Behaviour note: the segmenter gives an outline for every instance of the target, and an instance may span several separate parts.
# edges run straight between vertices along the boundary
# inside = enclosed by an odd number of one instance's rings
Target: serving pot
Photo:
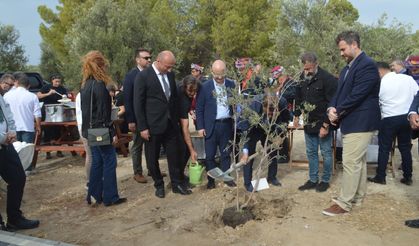
[[[72,104],[74,103],[63,103],[61,104],[52,104],[44,105],[46,115],[45,122],[62,122],[75,121],[76,119],[75,105]]]

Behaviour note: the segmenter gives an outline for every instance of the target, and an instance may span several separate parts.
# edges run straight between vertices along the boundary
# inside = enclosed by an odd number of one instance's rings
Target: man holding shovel
[[[233,122],[231,116],[232,112],[231,108],[228,104],[229,90],[233,89],[235,86],[233,81],[226,79],[226,66],[223,60],[216,60],[212,65],[212,73],[213,79],[206,81],[202,86],[197,98],[196,112],[197,126],[196,128],[201,136],[205,136],[206,170],[211,170],[216,167],[215,160],[216,151],[218,147],[221,154],[221,165],[222,171],[226,171],[230,166],[230,152],[227,147],[232,136]],[[207,189],[215,189],[215,182],[213,178],[208,177]],[[234,181],[225,181],[224,183],[230,187],[235,187],[236,185]]]

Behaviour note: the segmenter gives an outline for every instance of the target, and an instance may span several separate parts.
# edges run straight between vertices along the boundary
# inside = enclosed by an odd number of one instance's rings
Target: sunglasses
[[[153,58],[150,56],[146,56],[148,57],[140,57],[146,60],[151,60]]]

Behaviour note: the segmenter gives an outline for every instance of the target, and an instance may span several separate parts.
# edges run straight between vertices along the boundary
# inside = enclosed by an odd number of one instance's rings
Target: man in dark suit
[[[414,98],[409,110],[408,118],[412,129],[413,131],[413,135],[416,139],[417,138],[419,134],[419,93],[417,93]],[[412,228],[419,228],[419,219],[415,219],[413,220],[409,220],[405,221],[405,225]]]
[[[141,137],[145,140],[145,147],[147,167],[154,181],[154,185],[156,189],[155,195],[160,198],[165,198],[164,181],[158,163],[160,148],[163,144],[166,150],[170,178],[172,183],[172,192],[184,195],[193,193],[185,187],[183,183],[179,167],[181,158],[178,156],[181,151],[179,143],[180,134],[179,119],[177,104],[178,96],[174,73],[171,71],[176,62],[173,53],[169,51],[164,51],[158,54],[156,61],[153,64],[137,75],[134,85],[134,110],[137,121],[137,128],[140,132]]]
[[[353,31],[346,31],[339,34],[336,39],[341,55],[348,63],[340,73],[337,91],[331,101],[327,110],[329,119],[334,124],[340,124],[340,128],[342,133],[343,149],[343,172],[340,195],[332,201],[336,202],[329,208],[322,211],[324,215],[333,216],[346,213],[350,211],[353,203],[360,204],[366,193],[366,181],[367,177],[366,160],[367,147],[374,133],[378,129],[381,116],[380,114],[379,101],[380,78],[375,62],[361,50],[359,34]]]
[[[134,82],[136,77],[139,72],[150,66],[151,62],[151,53],[148,49],[140,48],[136,50],[136,54],[135,59],[137,66],[129,71],[126,75],[123,84],[124,91],[125,111],[125,118],[127,121],[129,130],[134,133],[133,140],[133,144],[131,149],[133,169],[134,173],[134,179],[139,183],[147,183],[147,179],[143,176],[142,161],[142,156],[143,140],[140,135],[136,128],[136,121],[134,111],[133,101],[133,96]]]
[[[226,79],[226,64],[221,60],[216,60],[212,66],[212,75],[213,79],[206,81],[202,86],[197,98],[196,112],[197,126],[196,128],[201,136],[205,136],[206,170],[210,170],[216,167],[215,158],[217,146],[221,155],[221,170],[226,171],[230,166],[230,153],[229,148],[227,148],[232,135],[233,123],[231,116],[232,111],[230,106],[228,104],[228,99],[230,92],[235,86],[233,81]],[[215,188],[214,178],[208,177],[207,189],[211,189]],[[236,186],[235,181],[224,182],[230,187]]]

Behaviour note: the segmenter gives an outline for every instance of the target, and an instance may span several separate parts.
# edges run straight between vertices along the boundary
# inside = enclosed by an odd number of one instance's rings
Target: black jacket
[[[330,123],[328,119],[326,111],[329,103],[334,95],[336,91],[337,85],[337,79],[332,75],[323,69],[318,66],[318,71],[314,77],[309,81],[304,80],[303,73],[300,77],[301,81],[296,89],[296,108],[295,115],[297,116],[301,115],[303,104],[305,102],[315,106],[314,110],[308,113],[308,122],[305,122],[304,129],[306,133],[314,134],[319,132],[323,122]]]
[[[171,95],[169,101],[167,100],[157,75],[152,66],[150,66],[137,74],[134,84],[134,111],[137,123],[137,129],[141,131],[148,129],[151,135],[158,134],[163,134],[169,126],[170,127],[176,131],[180,130],[179,125],[178,102],[177,88],[174,74],[173,72],[167,73],[168,80],[170,85]],[[170,118],[170,126],[168,124]]]
[[[90,111],[92,111],[92,124],[92,128],[99,128],[108,127],[112,133],[113,128],[112,126],[111,113],[112,107],[111,98],[104,82],[90,79],[85,82],[84,86],[80,90],[81,99],[82,119],[82,133],[83,137],[87,138],[87,131],[90,127]],[[92,110],[90,109],[91,97],[91,91],[93,87]]]

